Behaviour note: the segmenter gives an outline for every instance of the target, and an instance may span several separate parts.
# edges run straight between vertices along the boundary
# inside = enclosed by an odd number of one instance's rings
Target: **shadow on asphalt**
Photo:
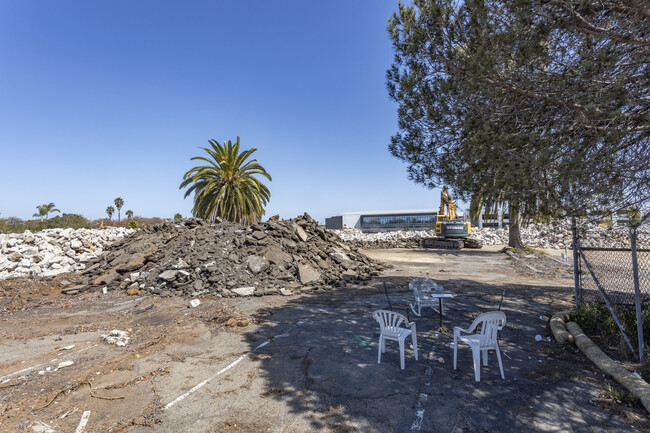
[[[458,370],[453,370],[452,332],[442,335],[436,332],[440,317],[427,308],[421,318],[414,317],[418,330],[419,361],[415,361],[412,350],[406,349],[406,369],[400,370],[398,345],[390,341],[381,363],[377,364],[378,326],[371,316],[374,310],[388,307],[381,283],[386,282],[392,302],[408,301],[410,293],[406,288],[410,278],[378,278],[366,287],[343,287],[297,297],[282,307],[271,309],[272,314],[264,319],[264,337],[273,339],[269,344],[256,350],[261,363],[260,378],[266,382],[265,398],[281,399],[293,413],[309,416],[312,429],[341,432],[365,431],[388,432],[510,432],[533,431],[619,432],[648,431],[648,426],[631,424],[618,413],[593,403],[605,384],[602,374],[573,347],[561,347],[554,341],[545,341],[550,334],[548,323],[538,317],[566,307],[571,300],[571,291],[564,289],[518,285],[497,286],[469,281],[447,282],[446,288],[457,296],[445,304],[444,324],[450,329],[454,326],[467,327],[479,313],[498,309],[505,288],[501,309],[506,313],[508,322],[500,337],[506,379],[501,379],[495,353],[489,354],[489,365],[481,369],[481,383],[474,382],[470,347],[460,347],[458,353]],[[260,333],[249,335],[251,351],[260,344]],[[544,338],[540,343],[534,339],[538,334]]]

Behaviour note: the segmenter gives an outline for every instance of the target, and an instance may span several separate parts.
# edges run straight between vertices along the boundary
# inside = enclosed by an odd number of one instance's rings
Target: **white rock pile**
[[[83,270],[86,266],[84,262],[95,259],[104,251],[105,247],[118,240],[133,233],[133,229],[110,227],[101,229],[48,229],[33,234],[29,231],[19,234],[0,234],[0,280],[8,278],[32,276],[51,277],[67,272]]]
[[[363,248],[414,248],[420,246],[421,239],[436,236],[435,230],[414,231],[416,230],[372,233],[364,233],[360,230],[347,227],[343,230],[336,231],[345,242]],[[536,248],[564,249],[566,245],[569,249],[572,242],[571,220],[556,220],[548,224],[531,224],[520,228],[521,235],[524,245]],[[581,245],[590,247],[611,248],[630,248],[629,228],[624,226],[600,227],[591,223],[582,223],[579,227]],[[485,245],[506,245],[508,241],[508,229],[486,228],[480,229],[472,226],[471,237],[479,240]],[[647,224],[638,229],[637,248],[646,248],[650,246],[650,228]]]

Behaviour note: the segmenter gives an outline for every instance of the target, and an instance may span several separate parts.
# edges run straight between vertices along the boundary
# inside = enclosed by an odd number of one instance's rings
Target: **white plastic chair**
[[[429,307],[444,316],[444,304],[442,299],[438,300],[435,299],[430,296],[432,291],[441,291],[444,289],[435,283],[432,279],[419,277],[412,279],[409,283],[409,288],[413,291],[414,297],[414,303],[410,303],[411,309],[416,316],[421,317],[421,312],[422,308]],[[437,310],[436,305],[439,301],[440,305],[441,311]]]
[[[381,361],[381,354],[386,352],[386,340],[391,340],[399,342],[400,358],[400,365],[402,370],[405,369],[405,357],[404,352],[405,340],[409,335],[411,336],[415,359],[418,360],[418,354],[416,330],[415,322],[409,322],[406,317],[401,314],[392,311],[384,310],[378,310],[374,312],[374,318],[379,324],[380,328],[380,332],[378,354],[378,365]],[[408,328],[399,327],[404,323]]]
[[[457,353],[459,341],[466,343],[471,347],[472,351],[475,376],[475,381],[480,382],[480,353],[483,353],[483,365],[487,366],[487,360],[488,350],[494,349],[496,352],[502,379],[505,379],[500,352],[498,344],[498,332],[506,325],[506,314],[500,311],[494,311],[480,314],[467,330],[459,327],[454,327],[454,370],[456,369],[457,363]],[[479,325],[481,330],[477,333],[473,333]]]

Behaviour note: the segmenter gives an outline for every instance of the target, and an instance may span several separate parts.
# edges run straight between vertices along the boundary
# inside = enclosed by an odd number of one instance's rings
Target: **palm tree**
[[[125,213],[127,217],[127,219],[131,219],[132,218],[134,213],[133,212],[132,210],[127,210]]]
[[[229,140],[222,145],[214,140],[208,140],[212,148],[203,148],[211,157],[195,157],[190,159],[206,161],[209,165],[195,167],[185,173],[179,190],[191,185],[185,194],[185,198],[194,192],[194,205],[192,211],[193,216],[210,220],[220,217],[230,221],[250,224],[260,220],[264,212],[264,208],[270,197],[270,193],[267,187],[253,175],[260,175],[265,177],[270,181],[271,177],[256,159],[246,160],[258,149],[254,148],[239,153],[240,141],[239,136],[234,144]]]
[[[121,220],[120,211],[124,203],[123,199],[121,197],[117,197],[114,201],[115,207],[117,208],[118,214],[118,222],[122,221]]]
[[[44,204],[40,206],[36,206],[39,212],[34,214],[33,216],[40,217],[41,217],[41,221],[45,216],[45,219],[49,219],[49,213],[52,212],[59,212],[60,214],[60,210],[55,208],[55,204],[52,202],[48,204]]]
[[[112,206],[108,206],[106,209],[106,213],[108,214],[109,220],[110,221],[114,212],[115,212],[115,208]]]

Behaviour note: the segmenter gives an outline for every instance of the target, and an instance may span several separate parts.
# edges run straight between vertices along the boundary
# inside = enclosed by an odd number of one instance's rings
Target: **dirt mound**
[[[138,231],[134,234],[114,244],[98,258],[87,263],[82,284],[64,290],[68,295],[98,287],[127,290],[130,294],[149,293],[164,296],[180,295],[189,296],[210,295],[221,297],[279,294],[290,295],[294,290],[307,291],[323,285],[339,286],[346,281],[365,280],[379,273],[380,266],[348,246],[334,233],[325,230],[306,214],[291,220],[283,220],[273,217],[268,221],[247,226],[220,220],[214,224],[198,219],[188,219],[177,222],[168,222]]]

